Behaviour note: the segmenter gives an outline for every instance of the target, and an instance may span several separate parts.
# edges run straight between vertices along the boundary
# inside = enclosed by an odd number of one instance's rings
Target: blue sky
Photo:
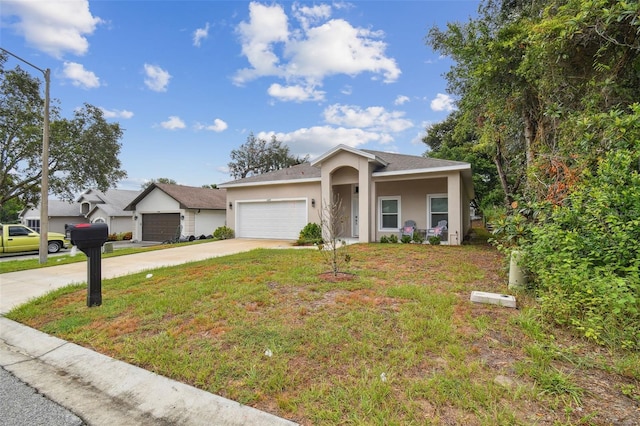
[[[448,21],[465,21],[476,14],[479,1],[362,1],[318,2],[172,1],[2,0],[0,46],[42,68],[51,68],[51,97],[57,99],[65,117],[86,102],[101,108],[110,121],[118,121],[124,130],[120,160],[129,177],[118,184],[120,189],[138,189],[148,179],[167,177],[185,185],[198,186],[232,180],[227,169],[231,151],[245,143],[250,132],[269,141],[272,134],[289,146],[292,154],[314,158],[338,144],[421,156],[427,149],[421,140],[427,126],[445,119],[454,106],[454,99],[447,93],[444,75],[452,63],[431,50],[424,41],[431,26],[444,27]],[[43,74],[20,64],[40,79]],[[11,58],[6,67],[13,67],[19,63]]]

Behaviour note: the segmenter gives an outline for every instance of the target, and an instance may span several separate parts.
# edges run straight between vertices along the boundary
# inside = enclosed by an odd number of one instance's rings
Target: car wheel
[[[51,253],[56,253],[60,251],[61,247],[61,246],[60,242],[55,241],[52,241],[48,242],[48,252]]]

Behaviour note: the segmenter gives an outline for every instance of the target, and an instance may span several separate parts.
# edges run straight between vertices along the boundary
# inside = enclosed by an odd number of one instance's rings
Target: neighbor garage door
[[[307,217],[306,202],[303,200],[291,200],[289,201],[251,202],[240,202],[236,205],[238,210],[237,215],[236,236],[243,238],[293,239],[298,239],[300,231],[307,223]]]
[[[142,241],[157,241],[159,242],[175,238],[178,227],[180,224],[180,217],[179,213],[161,213],[156,214],[142,214]]]

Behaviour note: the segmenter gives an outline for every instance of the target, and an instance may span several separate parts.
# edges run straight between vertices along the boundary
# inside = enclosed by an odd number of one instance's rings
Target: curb
[[[111,426],[115,424],[140,425],[165,425],[178,424],[187,426],[206,425],[275,425],[292,426],[296,423],[181,383],[46,334],[3,317],[0,317],[0,365],[20,379],[36,388],[47,397],[72,411],[90,425],[101,426]]]

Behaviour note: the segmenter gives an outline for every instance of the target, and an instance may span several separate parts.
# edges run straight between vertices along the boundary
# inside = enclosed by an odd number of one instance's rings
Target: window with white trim
[[[448,224],[448,198],[446,194],[435,194],[428,196],[428,227],[433,228],[437,226],[440,221],[446,220]]]
[[[27,219],[26,224],[26,226],[32,229],[37,232],[40,232],[40,219]]]
[[[379,197],[378,209],[379,215],[378,221],[380,231],[389,231],[391,230],[396,231],[400,228],[400,196],[394,197]]]

